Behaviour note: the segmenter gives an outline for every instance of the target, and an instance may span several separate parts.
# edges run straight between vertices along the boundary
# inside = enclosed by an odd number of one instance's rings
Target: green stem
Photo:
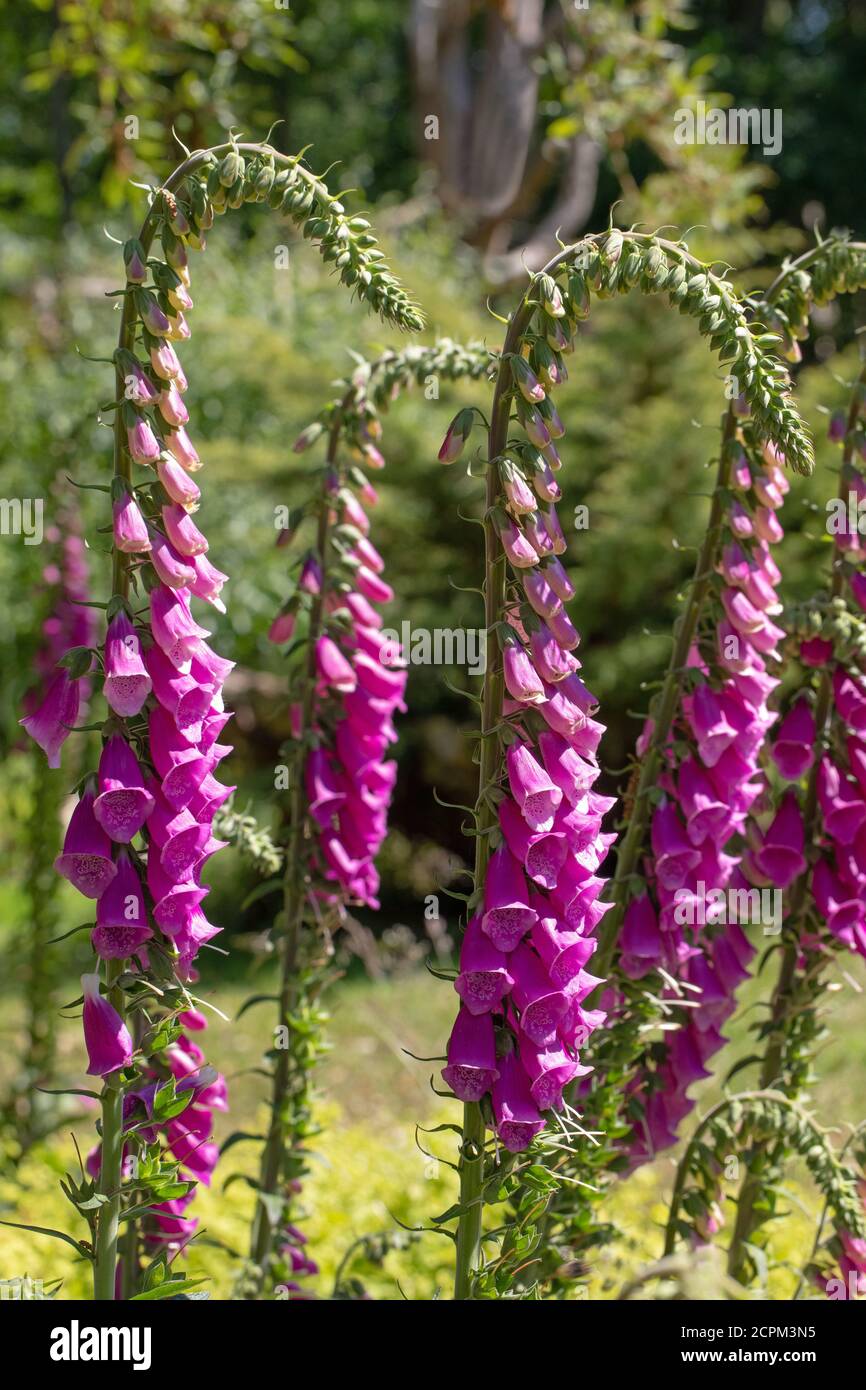
[[[292,792],[289,816],[290,830],[286,853],[283,887],[284,925],[280,959],[281,969],[278,1017],[281,1025],[287,1026],[296,1002],[298,958],[305,903],[305,884],[303,843],[307,824],[304,777],[307,737],[312,724],[316,679],[316,644],[322,630],[326,582],[329,500],[327,492],[328,472],[336,457],[343,415],[338,411],[330,432],[325,477],[319,506],[316,545],[322,580],[311,608],[307,645],[305,681],[299,729],[292,774]],[[274,1069],[269,1129],[260,1166],[259,1192],[273,1195],[279,1178],[286,1140],[286,1109],[290,1078],[290,1046],[280,1049]],[[270,1251],[273,1230],[265,1204],[259,1199],[253,1224],[250,1259],[262,1269]]]
[[[107,1198],[98,1211],[93,1282],[94,1301],[114,1301],[121,1196],[123,1140],[123,1094],[118,1075],[114,1073],[105,1079],[101,1095],[102,1132],[99,1189]],[[106,964],[106,980],[109,1002],[123,1018],[123,992],[115,986],[125,962],[110,959]]]
[[[810,865],[797,881],[791,896],[788,918],[790,925],[770,1008],[770,1026],[759,1082],[762,1089],[780,1082],[793,993],[798,979],[797,965],[800,954],[799,925],[808,903]],[[748,1283],[749,1261],[745,1247],[758,1225],[755,1209],[762,1187],[762,1175],[767,1163],[766,1143],[758,1145],[740,1191],[735,1225],[728,1253],[728,1271],[739,1282]],[[804,842],[807,847],[814,843],[818,822],[818,791],[821,754],[826,745],[833,712],[833,664],[828,662],[821,673],[815,709],[816,755],[810,774],[803,809]],[[859,389],[866,381],[865,367],[859,377],[849,405],[846,435],[839,478],[839,496],[844,486],[845,469],[852,461],[854,452],[853,431],[859,416]],[[845,577],[834,548],[831,598],[838,598],[843,594]]]

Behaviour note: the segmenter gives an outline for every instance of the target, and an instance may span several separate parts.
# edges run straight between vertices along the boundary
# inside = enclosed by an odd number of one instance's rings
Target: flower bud
[[[540,278],[538,284],[539,292],[545,311],[553,318],[560,318],[565,316],[565,309],[560,289],[553,277],[548,274],[543,274]]]
[[[446,464],[454,463],[462,452],[471,431],[474,421],[474,410],[468,406],[459,411],[452,421],[449,427],[438,455],[439,461]]]
[[[245,162],[236,149],[232,149],[224,158],[219,168],[219,182],[227,189],[233,189],[238,181],[242,181],[245,169]]]
[[[510,363],[513,379],[525,400],[530,403],[536,403],[545,399],[544,389],[526,359],[516,354],[510,358]]]
[[[133,238],[126,242],[123,249],[123,255],[126,268],[126,280],[135,284],[143,284],[147,278],[147,267],[145,254],[139,239]]]
[[[161,380],[170,380],[177,377],[181,371],[181,366],[173,346],[167,342],[161,342],[152,346],[150,350],[150,360],[154,371]]]
[[[171,326],[168,317],[160,307],[152,293],[141,290],[136,293],[136,305],[139,316],[149,332],[158,337],[166,337],[169,333]]]
[[[138,463],[150,463],[158,459],[160,452],[160,445],[148,421],[140,417],[133,425],[127,427],[127,437],[130,456]]]

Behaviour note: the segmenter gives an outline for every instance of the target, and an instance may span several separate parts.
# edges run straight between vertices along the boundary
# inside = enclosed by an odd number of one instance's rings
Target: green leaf
[[[196,1288],[206,1281],[202,1279],[192,1280],[185,1278],[165,1282],[134,1296],[130,1301],[155,1301],[170,1298]]]
[[[63,1241],[71,1246],[84,1258],[91,1259],[91,1252],[81,1243],[66,1233],[49,1228],[21,1223],[0,1220],[0,1225],[12,1228],[26,1230],[35,1233],[52,1237]]]
[[[280,996],[276,994],[259,994],[250,997],[244,1001],[235,1018],[236,1023],[251,1007],[263,1002],[278,1002]]]

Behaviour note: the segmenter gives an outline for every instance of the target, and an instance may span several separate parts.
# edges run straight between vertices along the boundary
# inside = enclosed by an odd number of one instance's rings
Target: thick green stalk
[[[117,1072],[105,1078],[101,1095],[102,1132],[101,1137],[101,1162],[99,1182],[100,1191],[107,1199],[100,1208],[98,1213],[93,1280],[95,1301],[114,1301],[122,1175],[123,1131],[123,1093]],[[110,959],[106,964],[106,980],[109,1002],[123,1017],[123,992],[115,986],[124,966],[124,962]]]
[[[316,644],[322,630],[327,567],[328,507],[327,469],[319,507],[316,548],[323,581],[311,607],[306,659],[305,685],[301,707],[301,716],[292,774],[292,791],[289,815],[290,831],[286,852],[283,886],[283,907],[284,921],[280,960],[279,1021],[285,1027],[295,1007],[298,957],[305,903],[303,840],[307,823],[305,804],[304,765],[307,752],[306,740],[312,723],[316,678]],[[273,1194],[279,1179],[285,1141],[286,1117],[290,1076],[290,1049],[288,1045],[279,1051],[273,1077],[269,1131],[262,1154],[259,1183],[261,1194]],[[272,1227],[265,1203],[258,1201],[252,1230],[251,1260],[261,1268],[270,1250]],[[331,429],[327,458],[328,470],[334,462],[340,433],[341,417],[339,412]]]
[[[810,865],[798,880],[792,893],[788,916],[790,926],[770,1007],[771,1022],[759,1082],[762,1089],[781,1084],[780,1070],[782,1066],[793,991],[797,982],[797,967],[800,951],[798,927],[807,904]],[[748,1282],[749,1261],[745,1248],[757,1225],[755,1206],[761,1192],[763,1171],[766,1161],[766,1145],[761,1145],[742,1184],[737,1206],[737,1216],[728,1254],[728,1272],[740,1282]],[[814,842],[819,810],[818,789],[821,754],[826,744],[833,710],[833,666],[830,662],[822,670],[815,709],[816,755],[810,774],[803,809],[804,842],[807,848]],[[840,497],[843,493],[845,469],[852,463],[854,453],[853,432],[859,416],[859,389],[866,381],[865,368],[860,375],[849,406],[846,437],[840,471]],[[843,592],[845,579],[834,549],[831,597],[838,598]]]

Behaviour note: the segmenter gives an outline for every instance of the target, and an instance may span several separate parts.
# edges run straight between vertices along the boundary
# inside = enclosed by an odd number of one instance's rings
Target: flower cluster
[[[387,813],[396,776],[396,763],[384,755],[397,738],[393,722],[394,712],[406,709],[403,700],[407,676],[400,650],[381,636],[383,621],[379,608],[393,599],[393,591],[383,578],[384,562],[369,537],[370,526],[366,507],[375,503],[378,494],[357,467],[351,479],[327,465],[320,505],[324,512],[323,545],[306,554],[294,593],[271,624],[270,640],[280,643],[292,640],[299,614],[307,618],[309,703],[300,698],[292,709],[294,729],[303,735],[306,751],[303,768],[308,810],[316,831],[309,841],[308,889],[313,909],[341,909],[350,903],[376,908],[379,877],[374,863],[387,829]],[[365,432],[361,456],[368,467],[384,466],[376,444]]]
[[[544,1111],[562,1107],[564,1087],[585,1072],[579,1052],[605,1014],[584,1004],[601,982],[586,969],[596,947],[593,932],[609,906],[598,901],[606,881],[597,873],[614,837],[601,833],[602,819],[614,802],[592,790],[600,772],[596,755],[604,727],[593,718],[598,704],[579,676],[578,635],[564,607],[575,591],[560,558],[567,547],[554,505],[562,493],[555,475],[561,465],[555,442],[565,432],[550,394],[568,376],[562,354],[572,346],[571,327],[559,289],[550,277],[540,277],[534,331],[527,331],[517,351],[503,356],[511,380],[505,388],[525,437],[496,454],[490,434],[495,498],[489,516],[511,570],[497,631],[504,686],[499,737],[507,750],[493,787],[481,787],[481,802],[495,801],[497,823],[489,832],[493,850],[484,875],[483,901],[466,926],[455,987],[462,1001],[448,1045],[444,1078],[457,1098],[474,1103],[490,1094],[489,1117],[503,1145],[513,1152],[526,1148],[545,1125]],[[473,424],[473,412],[463,409],[451,423],[439,459],[451,463],[462,450]]]
[[[141,259],[139,242],[126,246],[127,287],[123,344],[114,357],[124,397],[117,404],[118,468],[111,488],[115,571],[104,646],[96,653],[109,716],[102,726],[103,744],[97,770],[85,775],[55,868],[96,905],[91,945],[111,985],[125,969],[124,990],[141,1026],[135,1038],[118,1008],[122,998],[101,995],[98,973],[84,975],[84,1030],[91,1076],[110,1077],[139,1059],[145,1079],[167,1047],[165,1066],[197,1091],[193,1129],[181,1139],[187,1120],[173,1117],[166,1133],[169,1149],[183,1148],[182,1163],[199,1177],[207,1177],[217,1152],[204,1141],[205,1111],[196,1077],[201,1061],[196,1045],[183,1041],[177,1016],[191,1017],[189,989],[198,950],[218,933],[201,908],[209,890],[202,878],[208,860],[223,844],[212,835],[212,818],[231,792],[214,774],[230,748],[217,741],[229,718],[221,691],[232,666],[208,645],[209,632],[192,614],[194,597],[225,612],[220,593],[226,578],[207,558],[208,542],[192,518],[201,494],[193,478],[202,463],[187,432],[186,379],[173,344],[190,336],[186,315],[192,306],[186,247],[203,239],[200,222],[186,222],[173,199],[165,198],[165,217],[159,223],[166,261]],[[72,650],[41,709],[23,723],[57,763],[60,744],[78,715],[80,677],[92,667],[93,653],[87,645]],[[153,996],[137,986],[156,977],[168,1011],[161,1020],[148,1012]],[[144,470],[141,480],[133,484],[133,467]],[[125,1105],[139,1093],[127,1088]]]
[[[651,822],[651,850],[644,867],[646,890],[631,899],[622,922],[620,969],[633,980],[661,967],[673,981],[661,995],[688,1012],[688,1021],[674,1031],[635,1076],[631,1089],[639,1117],[632,1138],[632,1160],[639,1163],[676,1141],[678,1126],[694,1104],[688,1088],[708,1075],[706,1064],[725,1042],[721,1028],[735,1009],[735,991],[746,975],[755,950],[742,925],[762,920],[764,903],[756,887],[787,887],[803,860],[790,853],[792,831],[786,804],[761,835],[754,816],[766,784],[760,757],[775,716],[767,702],[779,682],[767,664],[778,659],[784,631],[774,620],[782,609],[775,592],[781,576],[770,549],[783,535],[777,513],[789,488],[781,457],[770,444],[758,449],[742,431],[728,442],[730,489],[718,552],[717,620],[691,652],[687,673],[690,688],[674,726]],[[744,855],[726,850],[744,837],[752,846]],[[778,913],[764,925],[778,929]],[[642,747],[652,732],[650,725],[642,736]]]

